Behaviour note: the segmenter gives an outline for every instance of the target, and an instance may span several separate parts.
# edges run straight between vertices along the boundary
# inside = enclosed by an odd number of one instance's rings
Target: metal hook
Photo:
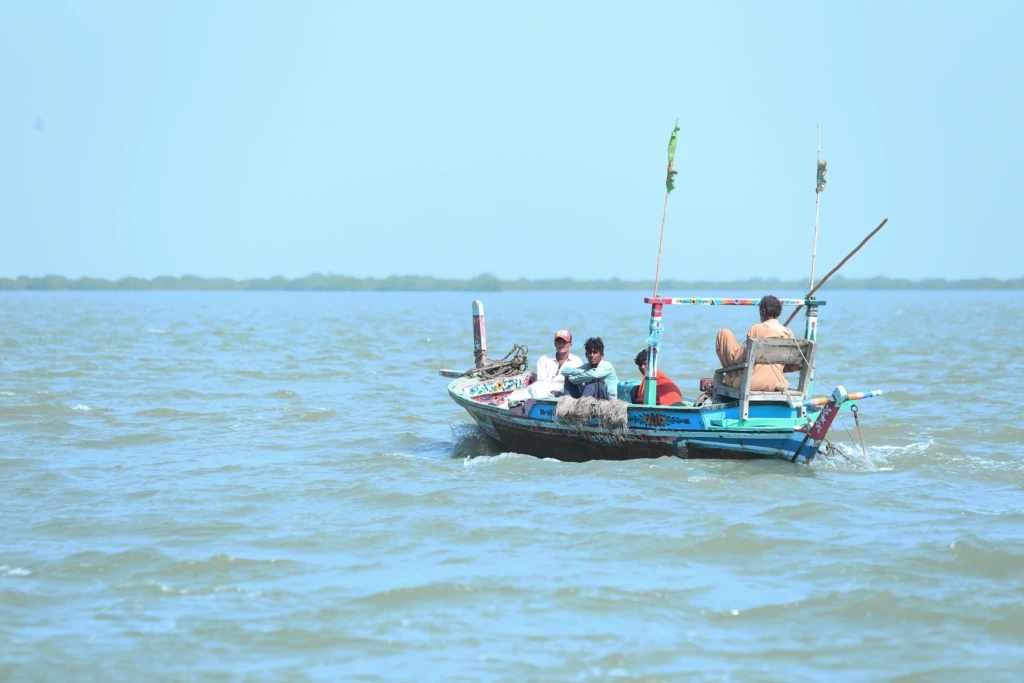
[[[855,420],[855,422],[862,447],[862,452],[865,458],[867,458],[867,454],[863,436],[859,422],[858,407],[855,402],[850,408]]]

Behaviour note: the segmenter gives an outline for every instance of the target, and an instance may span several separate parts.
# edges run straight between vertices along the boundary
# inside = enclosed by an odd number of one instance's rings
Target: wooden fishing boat
[[[804,339],[747,339],[744,363],[716,371],[713,386],[709,388],[710,400],[699,405],[695,399],[685,398],[682,406],[654,406],[657,359],[661,338],[661,318],[664,305],[717,306],[757,306],[758,299],[668,298],[644,298],[651,308],[647,374],[643,380],[618,382],[618,398],[628,402],[632,388],[644,380],[646,404],[628,406],[626,424],[613,428],[601,426],[598,418],[572,423],[556,419],[557,399],[508,400],[514,391],[528,387],[535,379],[534,373],[524,371],[497,378],[474,377],[443,369],[440,375],[455,378],[448,386],[449,396],[475,420],[484,434],[502,450],[567,461],[618,460],[661,457],[750,459],[759,458],[780,458],[800,464],[814,459],[839,411],[851,407],[858,400],[880,395],[882,391],[848,392],[840,385],[828,396],[814,398],[810,396],[817,343],[818,309],[826,302],[812,299],[783,299],[783,306],[803,306],[806,310]],[[782,392],[762,392],[750,390],[752,370],[760,364],[800,365],[798,387]],[[474,341],[478,368],[486,355],[482,303],[474,302]],[[742,373],[739,389],[725,382],[725,372]]]

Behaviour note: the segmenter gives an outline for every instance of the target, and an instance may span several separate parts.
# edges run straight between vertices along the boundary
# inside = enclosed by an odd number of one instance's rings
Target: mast
[[[656,405],[657,397],[656,387],[657,379],[657,358],[661,334],[662,304],[658,303],[652,303],[649,325],[649,335],[647,339],[647,369],[644,381],[644,404],[651,406]],[[677,117],[668,146],[668,166],[666,180],[666,190],[661,227],[653,297],[657,299],[660,274],[660,264],[669,195],[674,188],[674,178],[677,173],[674,169],[674,159],[677,143],[677,136],[679,129]]]
[[[824,190],[825,184],[824,178],[827,162],[823,165],[821,161],[820,148],[820,124],[817,128],[818,149],[817,150],[817,168],[816,201],[815,218],[810,279],[808,291],[811,291],[814,287],[816,251],[818,237],[819,225],[820,193]]]

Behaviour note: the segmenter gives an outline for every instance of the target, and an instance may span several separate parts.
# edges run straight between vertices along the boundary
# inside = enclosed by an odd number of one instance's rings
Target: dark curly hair
[[[638,353],[634,360],[635,364],[639,367],[644,364],[648,363],[648,350],[645,348]]]
[[[604,345],[603,340],[599,337],[592,337],[587,339],[584,345],[585,350],[588,354],[593,351],[604,354]]]
[[[778,318],[781,314],[782,310],[782,304],[774,295],[766,295],[759,301],[759,311],[762,319]]]

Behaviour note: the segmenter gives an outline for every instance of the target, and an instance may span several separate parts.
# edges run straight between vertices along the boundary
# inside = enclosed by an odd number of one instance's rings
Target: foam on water
[[[0,565],[0,575],[13,577],[28,576],[32,574],[30,570],[19,567],[12,567],[5,565]]]
[[[494,455],[464,456],[463,461],[463,467],[494,466],[500,466],[509,461],[516,461],[525,459],[536,460],[533,456],[512,452],[504,452]],[[544,459],[553,462],[558,462],[557,460],[549,459]]]

